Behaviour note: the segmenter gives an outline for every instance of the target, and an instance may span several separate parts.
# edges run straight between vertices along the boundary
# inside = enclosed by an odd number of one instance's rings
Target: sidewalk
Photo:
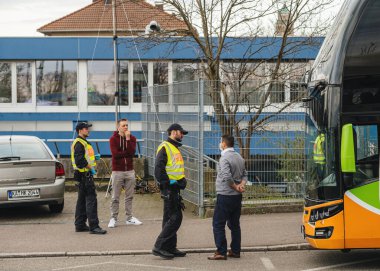
[[[150,253],[155,240],[161,229],[162,215],[162,202],[157,194],[135,195],[134,204],[134,215],[144,223],[140,226],[126,226],[124,213],[119,214],[118,226],[113,229],[108,229],[110,197],[106,200],[103,192],[98,192],[98,209],[102,227],[108,230],[107,235],[91,235],[87,233],[75,233],[73,223],[76,197],[76,193],[68,192],[65,196],[65,207],[62,214],[53,215],[48,212],[46,207],[7,209],[0,211],[0,238],[2,245],[0,249],[0,257],[18,257],[84,255],[113,255]],[[275,213],[271,214],[246,215],[241,217],[242,239],[242,247],[249,251],[274,249],[278,250],[289,249],[304,249],[308,248],[300,232],[302,213]],[[190,210],[186,210],[183,222],[178,234],[178,247],[190,252],[204,252],[214,250],[214,245],[211,218],[201,219],[193,215]],[[125,204],[120,204],[121,212]],[[229,239],[229,233],[227,229],[227,236]]]

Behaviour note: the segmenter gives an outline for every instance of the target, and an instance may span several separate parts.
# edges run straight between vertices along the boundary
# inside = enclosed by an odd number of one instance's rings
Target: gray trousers
[[[132,203],[135,185],[136,181],[135,176],[135,170],[129,171],[113,171],[111,176],[112,182],[112,191],[111,212],[111,216],[117,220],[118,215],[119,211],[119,201],[122,188],[124,188],[125,192],[125,206],[126,220],[132,219]]]

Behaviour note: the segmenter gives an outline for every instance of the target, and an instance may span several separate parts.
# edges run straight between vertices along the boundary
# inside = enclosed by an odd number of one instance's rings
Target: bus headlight
[[[314,237],[318,239],[326,239],[330,238],[333,232],[333,227],[328,227],[324,228],[316,228],[315,231],[315,235]]]
[[[311,223],[328,218],[329,218],[337,214],[343,210],[343,203],[340,203],[338,204],[311,210],[309,221]]]

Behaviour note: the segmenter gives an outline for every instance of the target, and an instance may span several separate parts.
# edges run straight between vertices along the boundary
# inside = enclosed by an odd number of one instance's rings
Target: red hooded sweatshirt
[[[130,136],[130,140],[126,140],[126,138],[119,135],[118,131],[115,131],[113,135],[111,136],[110,141],[110,147],[112,155],[112,171],[129,171],[134,169],[133,164],[133,158],[135,154],[136,148],[136,138],[132,135]]]

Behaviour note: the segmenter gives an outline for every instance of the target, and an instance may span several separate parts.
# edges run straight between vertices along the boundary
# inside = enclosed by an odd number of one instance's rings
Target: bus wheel
[[[350,249],[342,249],[341,252],[344,253],[348,253],[352,250]]]

